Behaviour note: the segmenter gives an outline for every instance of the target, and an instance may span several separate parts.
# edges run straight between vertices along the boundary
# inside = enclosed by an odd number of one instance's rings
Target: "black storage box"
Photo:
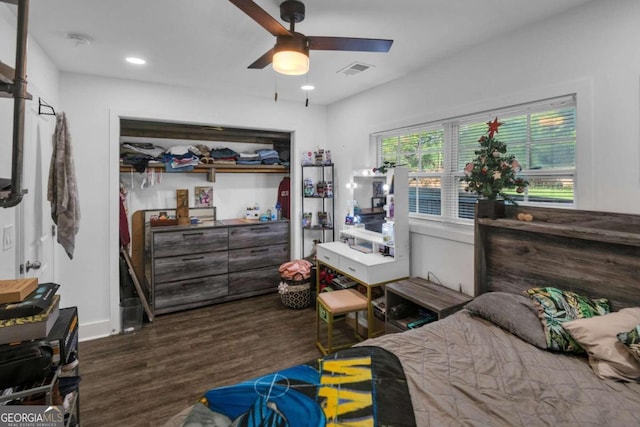
[[[59,318],[42,344],[52,347],[53,353],[53,361],[54,365],[63,365],[68,363],[71,352],[77,348],[78,336],[78,316],[77,307],[61,308]]]

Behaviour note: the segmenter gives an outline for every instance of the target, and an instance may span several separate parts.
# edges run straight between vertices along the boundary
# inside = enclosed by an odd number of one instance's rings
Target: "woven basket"
[[[287,307],[295,309],[300,309],[308,307],[311,302],[311,296],[310,287],[311,289],[310,279],[304,279],[301,277],[295,277],[300,280],[287,280],[283,279],[278,287],[282,303]]]

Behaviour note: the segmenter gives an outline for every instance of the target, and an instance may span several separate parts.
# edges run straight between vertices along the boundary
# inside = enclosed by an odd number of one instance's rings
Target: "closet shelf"
[[[218,165],[208,164],[197,165],[193,170],[170,172],[171,173],[207,173],[212,170],[215,170],[215,173],[264,173],[289,174],[289,167],[281,165],[254,165],[220,164]],[[132,166],[120,164],[120,173],[136,172]],[[149,164],[148,168],[159,170],[165,170],[164,164]]]
[[[530,222],[521,221],[514,219],[496,219],[496,220],[481,218],[477,220],[479,225],[529,232],[540,233],[562,237],[573,238],[594,241],[640,247],[640,226],[635,224],[612,222],[605,223],[601,221],[591,224],[578,223],[570,224],[565,222],[561,223],[553,223],[545,221],[536,221],[534,214],[534,220]]]

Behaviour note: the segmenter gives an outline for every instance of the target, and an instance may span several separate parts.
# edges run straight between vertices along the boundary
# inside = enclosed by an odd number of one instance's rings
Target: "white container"
[[[259,219],[260,217],[260,209],[256,207],[247,207],[246,212],[245,219]]]

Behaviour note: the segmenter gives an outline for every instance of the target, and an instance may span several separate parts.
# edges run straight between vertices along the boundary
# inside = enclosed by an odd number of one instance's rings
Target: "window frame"
[[[495,117],[507,119],[520,115],[527,115],[527,134],[525,145],[528,159],[530,156],[532,143],[531,134],[531,114],[565,108],[573,108],[576,119],[574,123],[573,167],[538,169],[523,169],[521,175],[528,179],[543,177],[551,177],[555,179],[567,178],[573,182],[573,197],[571,202],[563,203],[556,201],[550,202],[530,201],[527,190],[523,195],[523,200],[517,203],[524,206],[556,206],[566,208],[575,208],[577,204],[578,185],[577,161],[578,155],[577,132],[577,97],[575,93],[526,103],[424,123],[370,134],[375,144],[377,164],[383,164],[382,141],[387,138],[400,138],[407,135],[439,129],[443,129],[443,171],[409,171],[409,179],[432,178],[440,178],[440,214],[418,213],[419,206],[410,207],[409,217],[418,219],[467,225],[472,224],[474,219],[459,217],[461,179],[465,171],[457,169],[460,147],[458,139],[460,126],[489,121]],[[398,148],[394,161],[399,163]],[[415,188],[409,182],[409,191]],[[420,154],[419,148],[414,154]]]

